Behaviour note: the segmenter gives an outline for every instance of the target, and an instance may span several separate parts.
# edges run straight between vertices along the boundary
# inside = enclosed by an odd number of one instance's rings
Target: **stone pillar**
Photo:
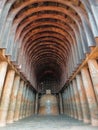
[[[69,108],[68,95],[68,90],[66,88],[66,114],[69,115]]]
[[[30,88],[29,91],[28,97],[27,108],[27,117],[28,117],[30,113],[29,114],[30,110]]]
[[[28,116],[31,116],[31,104],[32,100],[31,93],[32,95],[32,91],[31,88],[29,94],[29,98],[28,111]]]
[[[23,111],[24,101],[26,89],[26,83],[23,88],[23,92],[22,95],[20,108],[19,119],[22,119],[23,117]]]
[[[26,117],[27,105],[27,100],[29,92],[29,87],[27,85],[26,94],[24,106],[23,115],[24,119]]]
[[[18,92],[16,100],[16,103],[14,117],[14,121],[18,121],[19,119],[20,110],[21,102],[22,94],[23,92],[24,82],[25,81],[21,80]]]
[[[29,100],[30,104],[29,102],[29,116],[31,116],[31,107],[32,97],[31,93],[32,94],[30,90]]]
[[[32,96],[32,111],[31,109],[32,113],[33,114],[34,114],[35,102],[34,104],[35,100],[35,95],[33,91]]]
[[[64,90],[62,97],[63,95],[63,102],[64,110],[64,114],[66,114],[66,96],[65,91],[67,90]]]
[[[59,99],[60,103],[59,101],[60,109],[60,114],[63,114],[63,109],[62,96],[60,92],[59,94]]]
[[[27,84],[24,85],[26,85],[25,88],[26,86],[24,96],[23,107],[22,114],[22,118],[26,117],[25,116],[25,107],[26,103],[25,105],[26,100],[27,88]]]
[[[74,105],[72,104],[74,104],[72,94],[72,92],[71,85],[72,87],[71,82],[69,86],[70,94],[71,106],[71,117],[74,117],[75,115],[74,109]]]
[[[67,111],[69,117],[71,114],[70,104],[69,95],[68,86],[66,90],[67,94]]]
[[[29,95],[30,91],[28,87],[28,92],[26,104],[26,117],[28,117],[28,113],[29,103]]]
[[[31,92],[31,97],[30,110],[32,112],[30,112],[32,116],[34,113],[34,94],[32,90]]]
[[[74,79],[74,90],[76,102],[78,114],[78,120],[82,120],[83,118],[82,109],[80,100],[79,93],[77,88],[76,79]]]
[[[73,79],[72,84],[72,88],[71,86],[72,90],[73,95],[72,93],[73,97],[74,109],[75,115],[75,119],[78,119],[78,110],[76,100],[76,96],[74,90],[75,83]]]
[[[88,65],[90,73],[92,80],[94,88],[96,94],[97,102],[98,104],[98,64],[96,60],[94,59],[90,60],[88,60]]]
[[[68,107],[69,110],[69,114],[72,118],[73,113],[72,106],[71,96],[70,91],[71,93],[70,88],[70,86],[68,86],[67,90],[68,88],[68,93],[67,91],[68,95],[68,99],[69,109]]]
[[[33,107],[32,105],[33,101],[33,97],[32,90],[31,90],[30,103],[30,117],[32,115]]]
[[[36,93],[36,97],[35,104],[35,113],[37,116],[38,112],[38,99],[39,95],[40,94]]]
[[[8,109],[9,107],[10,97],[12,89],[14,79],[15,71],[13,70],[8,70],[7,77],[6,78],[4,87],[1,100],[0,109],[0,125],[1,127],[6,125],[6,121]]]
[[[88,70],[85,66],[84,68],[81,69],[81,71],[83,83],[85,90],[88,102],[90,111],[91,118],[91,122],[93,126],[98,126],[98,106],[96,100],[94,91],[90,77]]]
[[[81,105],[82,109],[83,117],[83,121],[86,123],[90,123],[90,113],[87,100],[86,95],[84,88],[82,79],[81,75],[78,74],[76,77],[77,85],[78,90],[80,98]]]
[[[0,99],[1,97],[3,87],[6,74],[8,63],[6,62],[1,62],[0,65]]]
[[[15,110],[16,101],[17,93],[19,88],[20,80],[20,76],[17,75],[14,80],[14,82],[11,94],[9,107],[8,112],[7,119],[7,123],[13,123],[14,112]]]

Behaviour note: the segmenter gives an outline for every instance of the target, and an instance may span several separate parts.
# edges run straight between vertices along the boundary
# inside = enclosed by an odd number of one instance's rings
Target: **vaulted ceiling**
[[[54,90],[58,92],[64,85],[83,61],[85,58],[86,54],[90,52],[89,46],[96,46],[95,39],[94,39],[98,34],[97,30],[98,26],[97,17],[97,11],[93,8],[98,4],[97,0],[90,1],[92,0],[0,0],[0,48],[6,48],[6,55],[10,55],[12,63],[15,65],[24,76],[32,85],[36,89],[38,84],[45,77],[49,74],[53,78],[59,82],[59,87]]]

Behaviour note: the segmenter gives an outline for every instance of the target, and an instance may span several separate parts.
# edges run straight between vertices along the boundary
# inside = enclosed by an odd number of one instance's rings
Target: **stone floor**
[[[82,123],[82,121],[78,121],[76,120],[63,115],[64,116],[42,116],[44,117],[38,116],[33,116],[19,121],[12,124],[5,126],[7,127],[0,128],[0,130],[98,130],[98,127],[92,127],[89,123],[89,125]]]

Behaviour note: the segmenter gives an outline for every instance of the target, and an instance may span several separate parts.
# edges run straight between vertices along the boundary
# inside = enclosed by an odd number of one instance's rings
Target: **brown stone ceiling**
[[[24,74],[25,77],[30,77],[30,74],[26,74],[29,73],[33,70],[33,76],[35,77],[34,79],[37,83],[41,81],[41,77],[42,79],[48,73],[52,75],[59,81],[60,85],[60,87],[63,87],[67,79],[67,74],[66,76],[68,65],[68,60],[74,60],[72,59],[74,58],[70,59],[70,57],[72,53],[77,57],[77,52],[74,52],[78,50],[74,47],[76,47],[79,40],[80,34],[82,34],[81,38],[83,43],[83,38],[87,37],[82,33],[87,31],[85,29],[83,32],[83,27],[85,26],[85,22],[88,22],[88,27],[89,25],[88,16],[84,0],[30,0],[4,0],[5,8],[9,9],[9,11],[7,15],[9,22],[11,18],[12,20],[11,31],[13,35],[13,40],[15,44],[18,44],[19,52],[17,63],[20,64],[24,63],[23,67],[20,71]],[[83,51],[87,51],[84,46]],[[24,71],[24,67],[28,68]],[[90,40],[86,38],[87,42]],[[82,56],[80,56],[80,61],[82,58]],[[76,37],[76,35],[79,36],[79,37]],[[31,80],[30,78],[31,83],[33,83]],[[77,64],[76,67],[74,68],[77,68]],[[59,87],[58,90],[60,89]]]

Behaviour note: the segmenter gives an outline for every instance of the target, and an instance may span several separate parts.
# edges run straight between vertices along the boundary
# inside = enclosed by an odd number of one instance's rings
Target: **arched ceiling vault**
[[[97,29],[98,27],[98,21],[96,20],[97,16],[96,12],[92,6],[97,6],[98,2],[97,0],[91,2],[91,0],[0,0],[0,41],[0,48],[6,48],[6,55],[10,55],[12,61],[16,66],[21,66],[20,71],[32,85],[36,89],[38,88],[38,84],[46,75],[50,75],[59,82],[59,88],[54,90],[57,92],[61,89],[72,74],[77,69],[84,59],[87,53],[91,52],[90,51],[89,46],[96,46],[95,39],[98,35]]]

